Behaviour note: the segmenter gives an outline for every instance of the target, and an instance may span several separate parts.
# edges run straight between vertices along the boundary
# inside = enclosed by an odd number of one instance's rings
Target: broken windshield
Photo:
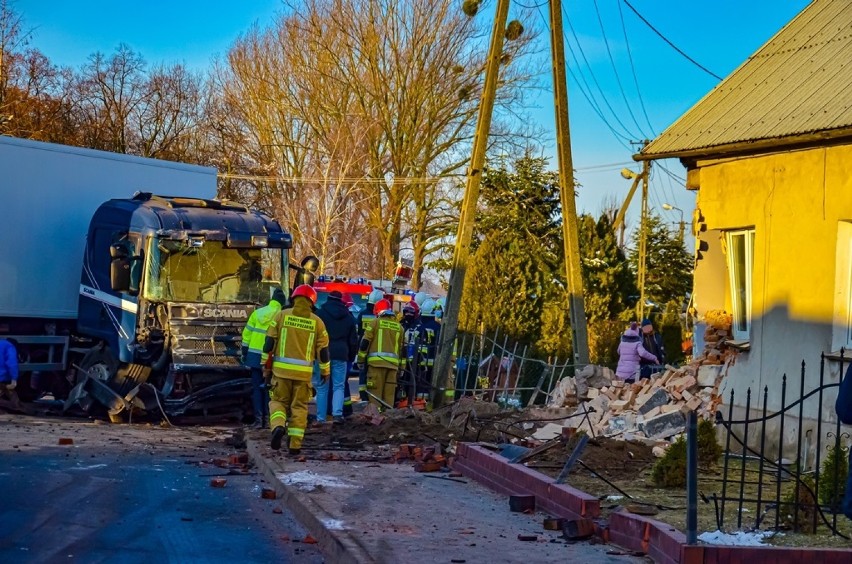
[[[220,241],[158,239],[152,236],[148,244],[143,292],[144,298],[161,301],[217,303],[265,303],[269,300],[272,289],[282,285],[282,249],[228,248]]]

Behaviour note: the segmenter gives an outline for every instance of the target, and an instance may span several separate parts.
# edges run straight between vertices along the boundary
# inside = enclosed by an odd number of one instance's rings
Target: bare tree
[[[289,214],[290,227],[296,232],[306,229],[302,225],[325,224],[324,233],[344,232],[346,264],[373,276],[386,275],[396,261],[405,238],[411,243],[418,278],[429,256],[440,249],[456,220],[453,185],[441,180],[461,172],[467,160],[484,68],[484,34],[477,20],[466,17],[454,0],[304,0],[266,29],[252,29],[236,43],[229,54],[227,73],[220,73],[223,96],[241,118],[240,138],[247,156],[240,165],[244,173],[270,176],[269,182],[247,182],[238,190],[249,202],[271,205],[274,201]],[[532,78],[522,61],[532,42],[519,40],[507,49],[501,103],[520,108],[518,90]],[[334,169],[339,180],[332,192],[345,185],[352,194],[330,199],[355,208],[326,216],[320,209],[303,209],[316,187],[300,180],[298,191],[285,181],[289,178],[316,178],[328,197],[328,171]],[[329,247],[307,241],[327,240],[323,234],[298,233],[308,247],[328,254]],[[328,220],[344,225],[345,229],[332,228]],[[326,264],[344,267],[337,260],[326,260]],[[339,165],[328,168],[329,159],[337,160]]]

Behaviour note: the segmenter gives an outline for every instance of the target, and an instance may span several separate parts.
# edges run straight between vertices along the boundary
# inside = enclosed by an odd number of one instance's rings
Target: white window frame
[[[835,267],[835,291],[834,314],[832,337],[832,351],[839,353],[840,348],[852,349],[852,222],[846,221],[839,221],[838,226]]]
[[[726,258],[728,273],[728,279],[733,319],[732,326],[732,337],[736,340],[749,340],[752,326],[752,297],[754,262],[755,229],[746,229],[725,231],[727,249]],[[744,280],[744,311],[740,311],[741,305],[736,297],[738,290],[737,275],[735,266],[734,247],[733,242],[736,237],[745,237],[744,251],[745,255],[744,259],[745,269],[743,274]],[[740,328],[738,321],[745,316],[745,329]]]

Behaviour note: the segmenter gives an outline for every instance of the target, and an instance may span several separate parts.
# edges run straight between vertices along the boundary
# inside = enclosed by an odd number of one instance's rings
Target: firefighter
[[[272,368],[263,375],[271,383],[269,407],[272,449],[279,450],[285,433],[288,437],[288,448],[291,455],[299,455],[307,423],[308,403],[311,397],[311,380],[315,359],[319,363],[321,378],[326,381],[330,375],[329,337],[324,323],[312,310],[317,298],[316,292],[310,285],[300,285],[294,289],[291,298],[292,307],[278,312],[270,323],[263,349],[265,355],[272,354]]]
[[[374,309],[376,303],[384,298],[384,294],[382,290],[378,289],[373,289],[368,296],[365,310],[359,313],[357,320],[358,338],[360,342],[364,335],[364,327],[366,323],[375,318]],[[359,397],[361,401],[368,401],[366,373],[361,369],[359,376]]]
[[[261,360],[263,353],[263,348],[268,328],[273,318],[282,308],[286,301],[286,296],[281,289],[276,288],[267,306],[255,310],[251,315],[242,333],[242,364],[250,368],[252,384],[252,402],[255,420],[254,428],[264,428],[268,421],[268,404],[264,399],[265,385]]]
[[[366,322],[364,326],[364,334],[360,343],[358,355],[358,361],[362,374],[366,374],[366,387],[387,406],[393,406],[397,383],[397,377],[401,361],[403,340],[402,327],[396,319],[390,301],[383,299],[377,302],[374,307],[375,318]],[[370,396],[370,401],[378,405],[378,401]]]
[[[421,308],[421,323],[423,330],[423,337],[421,341],[420,358],[423,386],[418,388],[418,398],[427,398],[430,392],[434,365],[441,329],[441,323],[435,318],[438,311],[437,301],[428,298]],[[455,394],[454,380],[451,371],[443,385],[444,401],[453,401]]]
[[[403,369],[406,375],[404,379],[405,394],[408,398],[407,405],[411,405],[414,401],[416,394],[416,384],[419,372],[419,355],[420,343],[423,333],[420,317],[420,308],[416,302],[410,301],[403,306],[401,324],[403,332],[403,350],[404,362]]]

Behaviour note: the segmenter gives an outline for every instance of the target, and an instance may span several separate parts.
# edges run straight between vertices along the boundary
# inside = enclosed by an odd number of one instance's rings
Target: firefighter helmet
[[[386,299],[381,299],[375,303],[373,312],[376,316],[393,314],[391,302]]]
[[[417,318],[420,313],[420,308],[416,302],[411,301],[405,304],[402,311],[404,316],[408,318]]]
[[[373,289],[368,296],[367,303],[370,304],[375,304],[384,298],[384,292],[380,289]]]
[[[436,309],[437,303],[434,299],[428,298],[422,305],[420,309],[421,316],[435,316]]]
[[[308,285],[304,284],[295,288],[292,295],[293,298],[298,297],[304,297],[309,299],[312,304],[316,304],[317,298],[317,294],[315,289]]]

